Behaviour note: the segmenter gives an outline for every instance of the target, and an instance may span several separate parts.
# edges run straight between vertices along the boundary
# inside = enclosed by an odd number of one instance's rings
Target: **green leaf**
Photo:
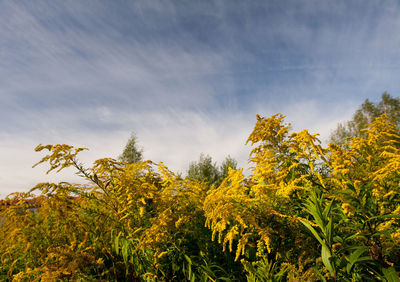
[[[350,272],[352,268],[355,263],[360,261],[359,258],[368,248],[363,246],[362,247],[358,247],[350,254],[348,263],[346,269],[347,273],[351,273]],[[369,257],[368,257],[369,259],[371,258]]]
[[[333,200],[330,201],[330,202],[325,208],[323,212],[323,217],[326,218],[327,218],[331,211],[332,206],[333,202]]]
[[[322,217],[322,213],[319,205],[316,203],[309,201],[307,201],[309,202],[305,205],[307,209],[306,210],[313,216],[315,221],[320,228],[323,229],[325,225]]]
[[[386,268],[382,269],[382,271],[386,280],[389,282],[399,282],[399,277],[396,271],[393,267],[389,267],[391,268]]]
[[[334,268],[330,260],[330,259],[332,256],[330,251],[328,247],[324,244],[323,246],[322,244],[321,254],[322,260],[325,266],[328,270],[333,277],[334,275]]]
[[[190,257],[185,254],[184,256],[188,263],[191,264],[192,264],[192,262],[190,258]]]
[[[193,272],[192,274],[192,262],[190,258],[190,257],[185,254],[184,255],[184,256],[187,262],[187,279],[191,281],[195,281],[195,276]]]
[[[114,246],[117,256],[119,253],[119,235],[117,235],[115,239],[115,246],[114,244],[115,248]]]
[[[307,222],[301,219],[300,218],[300,222],[311,231],[315,238],[319,241],[321,245],[325,245],[325,243],[318,234],[318,232]]]
[[[342,237],[338,236],[334,236],[333,240],[334,242],[343,243],[344,241]]]
[[[122,243],[122,249],[121,249],[124,262],[127,263],[128,259],[128,242],[124,240]]]
[[[328,245],[331,245],[333,240],[333,225],[332,220],[330,220],[327,225],[325,229],[325,234]]]

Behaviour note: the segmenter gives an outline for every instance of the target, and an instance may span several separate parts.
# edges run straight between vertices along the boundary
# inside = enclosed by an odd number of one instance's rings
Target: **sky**
[[[248,168],[248,155],[251,149],[245,142],[254,126],[257,114],[265,117],[281,112],[297,131],[307,127],[313,133],[319,132],[324,143],[338,123],[348,120],[364,100],[379,101],[381,94],[386,91],[396,98],[400,92],[400,4],[396,0],[328,1],[313,0],[227,1],[98,1],[60,0],[38,1],[0,1],[0,199],[10,193],[27,191],[39,182],[82,181],[70,170],[57,174],[44,174],[49,167],[42,165],[32,168],[44,155],[33,150],[39,144],[67,144],[90,149],[81,153],[80,160],[90,167],[95,159],[106,157],[118,158],[131,133],[135,132],[146,159],[161,161],[174,171],[185,173],[190,162],[197,160],[202,152],[220,163],[228,155],[238,160],[240,166]]]

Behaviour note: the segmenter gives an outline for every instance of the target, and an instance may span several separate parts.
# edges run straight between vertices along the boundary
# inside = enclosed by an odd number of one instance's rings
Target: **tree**
[[[214,184],[217,187],[228,174],[229,167],[235,169],[237,168],[237,164],[236,160],[229,156],[225,158],[222,164],[218,168],[217,163],[213,163],[212,158],[208,155],[201,154],[198,162],[194,162],[190,163],[189,168],[187,172],[188,178],[194,179],[207,182],[210,185]]]
[[[353,116],[352,120],[344,123],[339,124],[335,131],[330,135],[330,141],[335,144],[344,144],[348,137],[365,137],[365,133],[361,130],[366,128],[368,124],[372,123],[376,118],[381,116],[382,114],[386,114],[388,120],[394,124],[395,124],[398,130],[400,129],[400,97],[395,98],[386,92],[384,92],[381,97],[381,101],[378,103],[370,102],[367,98],[365,101],[356,112]]]
[[[228,155],[223,162],[220,167],[221,181],[228,176],[229,168],[231,168],[235,170],[237,169],[237,162],[235,159]]]
[[[132,163],[130,164],[136,163],[142,160],[143,158],[143,150],[142,148],[138,148],[137,143],[137,139],[136,134],[132,133],[130,138],[129,138],[127,143],[124,149],[122,155],[118,158],[122,161],[128,163]]]
[[[189,168],[187,172],[188,178],[195,179],[200,181],[204,181],[211,185],[216,183],[219,177],[219,171],[217,166],[215,162],[213,164],[212,158],[208,155],[201,154],[198,162],[194,162],[190,163]]]

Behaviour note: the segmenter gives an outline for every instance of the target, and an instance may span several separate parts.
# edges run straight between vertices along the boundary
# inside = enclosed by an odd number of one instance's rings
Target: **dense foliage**
[[[252,173],[246,177],[241,169],[227,168],[227,175],[218,186],[189,177],[184,178],[173,173],[161,163],[155,164],[150,161],[124,162],[108,158],[97,160],[91,168],[83,168],[76,156],[83,149],[65,145],[39,145],[36,150],[49,152],[39,163],[48,162],[50,171],[74,166],[86,181],[82,184],[58,183],[40,183],[28,193],[13,193],[2,203],[0,230],[0,280],[30,281],[41,280],[81,280],[218,281],[398,281],[400,265],[400,134],[395,125],[382,115],[366,126],[361,136],[348,139],[341,145],[321,146],[316,134],[311,134],[306,130],[293,133],[280,114],[268,118],[257,116],[257,123],[247,142],[253,146],[250,158]]]

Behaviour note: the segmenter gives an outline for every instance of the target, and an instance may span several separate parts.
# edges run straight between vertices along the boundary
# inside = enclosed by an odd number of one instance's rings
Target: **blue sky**
[[[172,170],[184,172],[190,161],[197,160],[201,152],[209,154],[216,160],[221,160],[229,154],[239,160],[240,165],[247,167],[248,148],[244,144],[254,125],[256,113],[266,116],[282,112],[296,129],[308,128],[313,132],[319,132],[325,141],[338,122],[349,119],[358,106],[367,98],[377,102],[384,91],[399,97],[400,57],[400,8],[397,0],[331,1],[304,0],[296,1],[72,1],[0,1],[0,196],[15,191],[26,191],[40,181],[76,180],[70,171],[60,175],[44,175],[45,167],[30,167],[43,156],[32,151],[37,144],[62,143],[87,147],[91,150],[82,154],[82,160],[88,164],[99,157],[117,157],[121,152],[131,132],[136,132],[147,159],[165,162]]]

